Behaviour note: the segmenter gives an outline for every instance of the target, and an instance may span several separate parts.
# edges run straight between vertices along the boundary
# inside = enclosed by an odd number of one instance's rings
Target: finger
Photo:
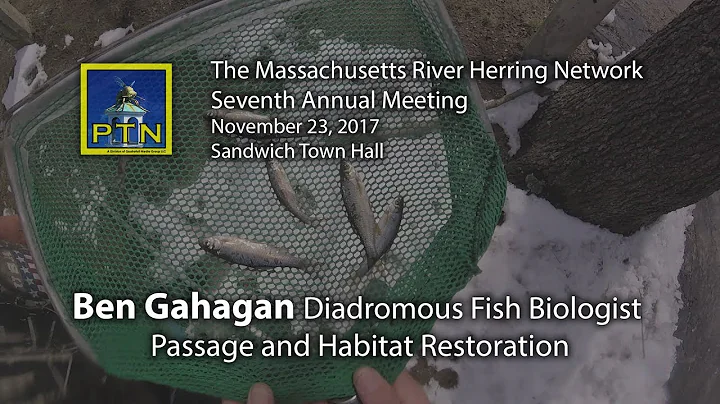
[[[354,384],[360,400],[364,404],[401,404],[400,400],[392,386],[374,369],[367,367],[362,367],[355,372],[353,379]]]
[[[263,383],[256,383],[251,389],[248,396],[247,404],[274,404],[274,399],[272,391],[269,386]]]
[[[423,388],[407,371],[403,371],[396,380],[393,386],[397,395],[399,396],[402,403],[405,404],[429,404],[429,400],[426,393]]]

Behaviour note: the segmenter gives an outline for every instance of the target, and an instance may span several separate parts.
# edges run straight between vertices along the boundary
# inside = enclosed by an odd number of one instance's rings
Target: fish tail
[[[376,246],[377,242],[377,238],[374,232],[370,233],[371,239],[367,243],[365,247],[365,252],[369,263],[371,268],[379,258],[379,251]]]
[[[358,272],[362,272],[361,276],[366,274],[370,272],[378,261],[378,258],[368,253],[367,252],[365,259],[364,259],[360,269]]]
[[[376,267],[382,265],[383,261],[382,262],[382,257],[375,259],[370,258],[366,255],[363,260],[358,269],[353,275],[353,278],[359,278],[364,276],[368,274],[372,270]]]
[[[370,268],[368,264],[367,258],[364,258],[357,271],[355,272],[354,276],[356,277],[360,277],[364,276],[369,272]]]
[[[379,259],[380,258],[373,255],[368,255],[368,266],[371,270],[373,268],[378,261]]]

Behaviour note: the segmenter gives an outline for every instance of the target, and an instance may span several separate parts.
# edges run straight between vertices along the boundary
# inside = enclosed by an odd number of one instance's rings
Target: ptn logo
[[[172,155],[172,93],[172,73],[171,64],[81,64],[81,155],[142,155],[146,154],[165,155]]]

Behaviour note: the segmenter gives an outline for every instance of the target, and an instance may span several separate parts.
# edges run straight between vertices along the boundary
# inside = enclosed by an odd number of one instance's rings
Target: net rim
[[[87,341],[73,324],[65,310],[62,301],[52,285],[42,253],[35,236],[34,226],[31,220],[33,216],[28,189],[20,183],[18,164],[26,165],[26,159],[19,158],[14,151],[23,149],[11,135],[11,127],[18,122],[26,123],[36,116],[41,106],[59,99],[65,90],[77,87],[79,81],[80,65],[65,70],[48,81],[6,111],[0,121],[0,132],[4,137],[2,145],[9,182],[16,203],[16,207],[29,249],[35,262],[38,273],[47,290],[51,304],[81,352],[94,363],[100,365],[97,356]],[[204,0],[156,21],[137,31],[135,35],[126,37],[79,60],[78,63],[107,62],[113,59],[126,57],[145,40],[170,30],[189,15],[196,12],[204,13],[233,4],[232,0]]]

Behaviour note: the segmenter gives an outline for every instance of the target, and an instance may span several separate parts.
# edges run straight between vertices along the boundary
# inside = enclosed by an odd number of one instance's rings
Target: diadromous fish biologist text
[[[468,336],[455,340],[446,340],[428,334],[415,341],[411,338],[391,339],[383,336],[335,335],[304,333],[291,340],[278,339],[262,331],[267,321],[280,321],[330,324],[338,322],[364,320],[391,321],[414,320],[459,320],[465,318],[479,320],[590,321],[598,326],[605,326],[616,320],[641,320],[642,306],[638,299],[621,300],[616,297],[603,302],[589,302],[572,296],[563,302],[546,296],[533,296],[517,301],[508,296],[499,300],[484,296],[473,297],[466,302],[431,303],[373,302],[365,301],[362,296],[348,303],[333,302],[326,298],[306,297],[297,303],[290,300],[245,300],[229,301],[218,299],[209,302],[194,291],[189,300],[171,299],[164,293],[153,293],[143,303],[144,314],[155,320],[163,320],[163,331],[152,335],[151,344],[154,356],[161,352],[170,356],[219,356],[226,362],[233,362],[239,355],[246,357],[259,354],[266,356],[307,356],[311,353],[321,356],[403,356],[412,357],[419,348],[423,356],[481,356],[566,357],[570,355],[569,343],[561,338],[540,338],[532,334],[512,338],[486,339]],[[73,316],[75,320],[135,320],[137,315],[136,303],[131,300],[99,300],[87,293],[75,293],[73,300]],[[187,333],[186,324],[205,324],[212,320],[225,321],[230,329],[228,335],[233,338],[198,338]]]

